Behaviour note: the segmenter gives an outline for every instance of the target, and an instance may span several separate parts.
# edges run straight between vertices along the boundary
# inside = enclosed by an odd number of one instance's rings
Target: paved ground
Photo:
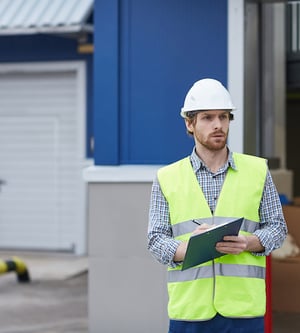
[[[81,275],[67,280],[58,280],[34,282],[27,284],[21,284],[15,281],[6,279],[0,283],[1,296],[0,299],[0,333],[42,333],[88,333],[87,314],[87,273]]]
[[[87,258],[78,258],[66,255],[28,254],[20,256],[26,263],[33,280],[29,283],[18,283],[15,273],[10,273],[0,276],[0,333],[88,333],[87,284],[88,271],[87,266]],[[300,314],[273,313],[273,333],[300,333]],[[7,259],[7,255],[0,252],[0,257]]]
[[[65,255],[52,255],[42,254],[38,255],[32,254],[18,255],[26,265],[28,269],[32,279],[30,283],[19,283],[14,272],[8,273],[0,276],[0,333],[20,333],[88,333],[87,306],[87,262],[86,258],[77,258],[73,256]],[[8,256],[2,253],[2,259]]]

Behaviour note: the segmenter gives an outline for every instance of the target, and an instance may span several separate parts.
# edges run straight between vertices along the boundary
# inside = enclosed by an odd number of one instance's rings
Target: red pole
[[[271,300],[272,302],[271,295],[271,255],[270,255],[266,257],[266,313],[264,318],[265,326],[265,333],[272,333],[272,307]]]

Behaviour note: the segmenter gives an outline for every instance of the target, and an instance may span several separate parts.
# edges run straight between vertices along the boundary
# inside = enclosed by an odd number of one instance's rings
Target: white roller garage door
[[[0,68],[0,179],[5,181],[0,193],[0,248],[70,251],[82,254],[85,250],[85,199],[84,186],[81,174],[84,157],[84,139],[85,117],[83,108],[85,86],[82,71],[83,66],[67,66],[61,64],[48,66],[31,65],[22,71],[22,65],[16,69],[13,65],[8,71],[6,66]]]

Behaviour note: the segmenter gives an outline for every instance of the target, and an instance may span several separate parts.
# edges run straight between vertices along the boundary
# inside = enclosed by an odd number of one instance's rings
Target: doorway
[[[286,1],[269,1],[245,1],[245,43],[244,68],[245,72],[244,99],[244,152],[267,158],[270,170],[279,193],[287,196],[291,201],[295,194],[294,183],[295,169],[291,168],[287,154],[288,136],[289,130],[287,120],[287,111],[286,98],[287,92],[286,73],[287,69],[286,50],[286,11],[288,5]]]

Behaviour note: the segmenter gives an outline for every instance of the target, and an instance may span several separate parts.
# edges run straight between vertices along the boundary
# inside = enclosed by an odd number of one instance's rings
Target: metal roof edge
[[[71,33],[80,33],[78,32],[93,33],[94,29],[93,25],[89,24],[84,24],[86,25],[81,25],[59,26],[54,27],[24,28],[12,28],[5,30],[7,29],[0,29],[0,36],[22,35],[47,34],[55,34],[64,33],[62,34]]]
[[[0,0],[0,35],[30,35],[39,33],[44,34],[61,34],[68,34],[85,32],[86,33],[93,33],[93,23],[88,21],[93,11],[94,5],[94,0],[45,0],[41,1],[37,0]]]

